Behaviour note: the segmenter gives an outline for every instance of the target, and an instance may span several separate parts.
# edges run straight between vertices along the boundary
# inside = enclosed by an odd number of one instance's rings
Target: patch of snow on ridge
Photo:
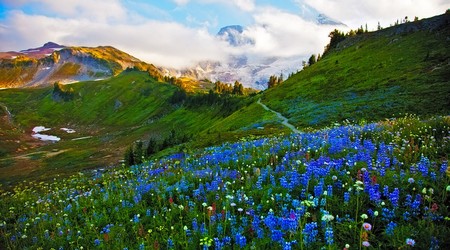
[[[38,133],[46,131],[51,130],[51,128],[46,128],[43,126],[37,126],[35,127],[31,130],[35,133]]]
[[[76,131],[72,129],[66,128],[60,128],[60,130],[62,130],[66,132],[67,133],[75,133]]]
[[[40,132],[48,131],[52,129],[50,128],[46,128],[43,126],[37,126],[32,129],[33,132],[32,137],[38,139],[42,141],[49,141],[56,142],[61,140],[61,138],[52,135],[40,134]]]

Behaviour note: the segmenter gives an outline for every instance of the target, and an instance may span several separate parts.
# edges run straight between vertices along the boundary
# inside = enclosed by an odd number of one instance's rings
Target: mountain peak
[[[48,42],[46,43],[41,47],[44,48],[61,48],[65,46],[63,46],[53,42]]]
[[[253,39],[247,37],[243,34],[245,29],[243,26],[237,25],[232,25],[221,28],[220,30],[217,34],[217,36],[226,41],[231,45],[236,47],[244,45],[253,44],[255,43]]]
[[[346,26],[345,24],[341,22],[336,20],[329,17],[324,14],[320,13],[317,17],[316,19],[318,24],[325,25],[339,25]]]

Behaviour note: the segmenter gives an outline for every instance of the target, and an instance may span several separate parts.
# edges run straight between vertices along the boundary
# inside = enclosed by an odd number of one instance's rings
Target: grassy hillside
[[[83,82],[67,85],[61,85],[61,91],[70,93],[70,98],[65,100],[59,96],[55,96],[53,87],[24,89],[8,89],[0,91],[0,117],[3,121],[0,125],[0,182],[13,182],[25,179],[47,179],[59,175],[68,175],[87,168],[101,168],[118,163],[123,157],[125,151],[135,140],[147,140],[151,137],[160,140],[168,136],[171,130],[176,130],[178,134],[192,136],[192,140],[184,148],[192,148],[211,145],[225,141],[236,140],[250,134],[266,134],[281,131],[274,116],[264,111],[259,105],[253,104],[251,97],[238,97],[238,107],[250,106],[249,110],[232,112],[224,115],[222,107],[217,105],[198,105],[172,104],[170,100],[177,87],[173,85],[157,81],[146,72],[128,71],[108,80]],[[45,126],[53,129],[45,133],[60,137],[62,141],[55,143],[43,143],[31,137],[31,129],[36,126]],[[73,128],[77,133],[69,134],[59,128]],[[11,118],[7,114],[6,109],[12,113]],[[265,125],[269,126],[265,129],[260,128]]]
[[[62,248],[69,249],[229,249],[350,249],[382,249],[450,249],[450,211],[448,205],[450,201],[450,169],[444,157],[449,149],[449,117],[439,117],[426,121],[411,116],[399,119],[360,126],[343,126],[307,133],[268,137],[211,147],[185,154],[176,154],[135,166],[81,173],[51,182],[25,181],[9,192],[1,187],[2,199],[0,206],[0,245],[8,249]]]
[[[288,79],[280,86],[266,91],[263,96],[263,100],[267,105],[289,117],[292,122],[300,126],[316,126],[346,119],[355,120],[377,120],[398,115],[402,113],[414,113],[422,115],[441,114],[448,114],[450,110],[450,56],[450,48],[448,44],[448,38],[450,34],[449,14],[432,18],[433,19],[392,27],[381,31],[368,33],[347,38],[318,62]],[[434,28],[431,32],[428,26],[436,22],[442,22],[441,26]]]

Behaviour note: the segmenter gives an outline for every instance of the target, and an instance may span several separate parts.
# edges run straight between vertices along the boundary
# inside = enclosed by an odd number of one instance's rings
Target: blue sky
[[[202,60],[224,60],[231,55],[246,53],[256,58],[260,55],[284,57],[306,57],[313,53],[321,53],[328,40],[327,34],[335,28],[347,29],[340,27],[317,25],[313,16],[321,13],[344,23],[352,29],[366,23],[374,30],[379,21],[384,28],[404,16],[424,18],[444,13],[450,6],[450,1],[446,0],[268,0],[78,0],[0,0],[0,51],[18,50],[37,47],[49,41],[67,45],[95,46],[104,45],[112,45],[150,63],[181,68],[190,66]],[[233,48],[222,41],[218,41],[215,35],[221,27],[235,24],[246,26],[245,35],[256,41],[253,47]]]

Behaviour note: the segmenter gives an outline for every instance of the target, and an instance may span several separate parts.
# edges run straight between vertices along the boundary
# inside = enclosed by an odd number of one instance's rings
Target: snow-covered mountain
[[[214,81],[219,81],[231,83],[237,80],[246,86],[258,89],[266,89],[268,78],[272,75],[280,76],[282,73],[285,79],[289,74],[301,70],[302,66],[302,61],[306,60],[309,55],[281,56],[274,56],[270,55],[266,56],[262,53],[257,56],[246,52],[251,50],[257,42],[254,37],[252,37],[247,28],[239,25],[231,25],[220,29],[216,36],[221,41],[225,41],[236,53],[231,53],[226,60],[210,61],[204,61],[199,63],[193,68],[183,70],[161,69],[165,73],[171,75],[192,77],[200,80],[205,78]],[[305,4],[298,3],[300,11],[298,13],[294,13],[307,22],[314,23],[319,26],[330,26],[330,31],[337,26],[345,26],[344,24],[329,17],[321,13],[315,9]],[[260,29],[266,29],[263,25]],[[302,30],[302,27],[297,28]]]
[[[344,26],[346,25],[337,20],[331,18],[322,13],[316,9],[308,5],[302,1],[301,0],[297,0],[297,4],[300,10],[298,14],[299,14],[299,16],[308,21],[316,22],[317,24],[324,25],[340,25]]]

